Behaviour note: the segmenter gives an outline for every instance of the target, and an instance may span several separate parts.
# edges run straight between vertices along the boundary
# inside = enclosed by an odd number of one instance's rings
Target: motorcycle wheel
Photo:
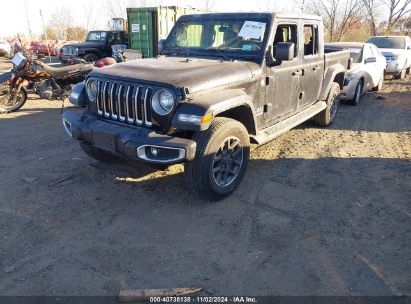
[[[1,87],[0,85],[0,113],[7,113],[12,112],[17,110],[23,106],[27,100],[27,93],[25,89],[23,88],[20,89],[16,97],[16,88],[12,88],[10,93],[10,87],[6,85],[2,85]]]

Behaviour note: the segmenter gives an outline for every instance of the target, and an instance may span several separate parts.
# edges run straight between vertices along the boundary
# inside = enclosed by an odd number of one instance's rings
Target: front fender
[[[6,82],[7,81],[12,78],[13,74],[13,73],[14,72],[10,71],[8,72],[7,72],[0,74],[0,84],[2,84]]]
[[[243,89],[231,89],[227,90],[201,94],[191,95],[187,102],[181,103],[177,109],[173,117],[172,126],[178,129],[198,131],[206,130],[209,126],[211,122],[203,123],[198,123],[183,121],[179,120],[179,115],[183,114],[186,115],[191,115],[199,117],[203,117],[207,115],[217,116],[222,113],[236,108],[245,106],[249,109],[252,116],[252,123],[255,123],[255,113],[251,98]]]
[[[331,87],[333,82],[334,82],[337,78],[341,88],[342,90],[344,80],[346,73],[346,69],[343,65],[338,63],[331,66],[328,69],[324,79],[323,84],[319,98],[319,100],[324,100],[326,99]],[[341,79],[339,79],[339,75],[342,75]]]

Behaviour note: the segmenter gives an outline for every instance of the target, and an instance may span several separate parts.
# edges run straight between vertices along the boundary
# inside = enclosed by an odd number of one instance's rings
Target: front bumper
[[[99,120],[93,115],[86,113],[82,114],[71,110],[66,110],[63,114],[63,125],[66,131],[72,138],[81,142],[98,148],[114,155],[129,159],[140,160],[144,162],[167,165],[186,162],[194,159],[196,150],[196,142],[192,140],[188,139],[159,134],[152,130],[141,127],[129,127]]]
[[[399,75],[403,69],[405,64],[404,62],[400,62],[399,60],[393,60],[391,61],[387,61],[387,64],[385,74],[388,75]]]

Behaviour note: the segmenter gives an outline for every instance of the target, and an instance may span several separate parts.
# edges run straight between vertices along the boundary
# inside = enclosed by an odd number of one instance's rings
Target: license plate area
[[[98,130],[92,130],[92,134],[93,142],[94,146],[103,150],[112,152],[116,152],[116,139],[115,134],[113,134],[106,132],[102,132]]]

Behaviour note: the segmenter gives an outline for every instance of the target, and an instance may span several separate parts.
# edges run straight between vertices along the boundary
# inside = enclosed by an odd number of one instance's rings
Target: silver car
[[[357,105],[362,94],[368,91],[373,90],[380,91],[383,85],[386,66],[386,60],[385,58],[375,45],[369,43],[347,42],[340,42],[336,43],[329,43],[325,45],[326,52],[329,52],[341,50],[349,50],[351,54],[351,67],[348,71],[344,83],[344,87],[341,93],[341,100],[350,100],[352,105]]]
[[[391,75],[398,79],[405,79],[406,74],[410,74],[411,70],[411,38],[407,36],[377,36],[370,38],[367,42],[376,45],[385,57],[387,61],[386,74]]]

